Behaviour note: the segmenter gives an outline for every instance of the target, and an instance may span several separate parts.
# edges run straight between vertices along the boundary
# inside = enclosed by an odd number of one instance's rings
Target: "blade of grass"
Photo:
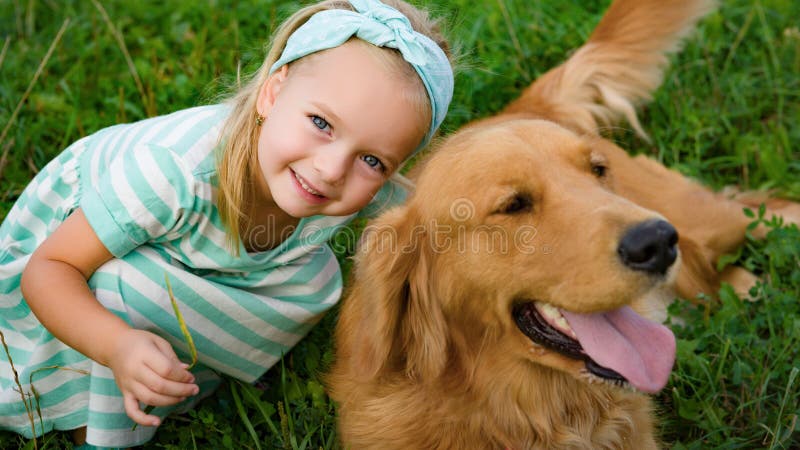
[[[38,446],[35,429],[35,424],[32,410],[29,401],[26,397],[20,382],[18,373],[11,358],[10,351],[5,340],[4,334],[0,330],[0,341],[7,356],[14,378],[14,380],[19,390],[20,395],[31,425],[31,429],[33,437],[33,444],[35,449],[38,449]]]
[[[0,155],[0,180],[2,180],[3,172],[8,162],[8,156],[10,151],[14,144],[15,140],[11,139],[4,147],[2,151],[2,155]]]
[[[759,1],[755,5],[761,27],[761,31],[764,36],[765,47],[767,51],[768,59],[771,66],[771,70],[774,74],[772,81],[774,85],[771,94],[776,97],[775,112],[779,121],[784,114],[785,102],[784,91],[780,85],[781,81],[780,73],[783,69],[779,60],[775,46],[775,39],[771,32],[770,23],[767,19],[764,10]]]
[[[131,57],[121,33],[114,25],[103,6],[96,0],[92,0],[93,4],[100,13],[122,52],[140,95],[142,103],[148,116],[156,116],[156,108],[148,99],[143,84]]]
[[[790,396],[794,384],[800,371],[797,367],[793,367],[790,373],[789,377],[781,404],[779,412],[777,415],[774,427],[773,438],[769,447],[771,449],[781,444],[780,442],[776,442],[780,437],[781,423],[780,421],[783,416],[785,408]]]
[[[283,395],[284,402],[278,402],[278,410],[281,421],[281,429],[284,441],[284,448],[289,448],[296,449],[297,447],[296,441],[293,434],[294,428],[289,401],[287,385],[287,372],[284,361],[285,356],[281,358],[281,388]]]
[[[264,403],[253,393],[253,387],[248,385],[243,385],[239,380],[235,380],[242,388],[243,396],[247,398],[259,411],[273,434],[279,435],[279,430],[271,419],[270,417],[272,413],[271,413],[264,407]]]
[[[43,417],[41,411],[38,391],[35,389],[33,379],[36,374],[45,370],[62,370],[69,371],[85,375],[89,375],[89,372],[85,370],[53,365],[37,368],[31,372],[29,378],[29,383],[35,404],[36,413],[37,413],[42,430],[44,430]]]
[[[321,425],[317,425],[308,431],[308,432],[305,437],[300,443],[298,447],[298,450],[305,450],[308,446],[310,442],[310,441],[313,437],[315,432],[319,429]]]
[[[750,28],[755,15],[755,9],[750,9],[744,23],[740,28],[733,42],[730,46],[720,72],[721,74],[725,74],[733,59],[739,46]]]
[[[2,50],[0,50],[0,68],[2,68],[3,61],[4,61],[7,50],[10,44],[11,39],[7,36],[5,39],[4,44]]]
[[[26,9],[25,20],[25,24],[26,36],[32,36],[35,31],[35,6],[33,0],[29,0],[28,5]]]
[[[196,364],[198,359],[196,347],[192,337],[187,327],[176,300],[174,296],[168,275],[165,272],[165,281],[171,304],[180,328],[191,355],[191,362],[187,370],[191,370]]]
[[[191,370],[196,364],[198,359],[196,347],[178,305],[173,293],[170,281],[167,273],[165,271],[165,282],[169,298],[174,312],[185,341],[189,349],[191,357],[191,362],[187,368],[187,370]],[[151,405],[147,405],[143,411],[148,415],[155,407]],[[136,429],[139,424],[134,424],[132,430]]]
[[[61,39],[66,29],[70,22],[70,18],[66,18],[61,27],[57,33],[44,57],[40,63],[26,90],[14,110],[11,116],[0,134],[0,145],[3,142],[10,128],[14,122],[23,105],[26,101],[43,70]]]
[[[248,417],[247,413],[244,408],[241,398],[238,392],[237,383],[231,383],[230,386],[231,393],[238,413],[245,427],[252,438],[255,445],[257,449],[261,449],[259,442],[258,436],[251,422]]]
[[[497,3],[501,11],[509,33],[512,42],[520,57],[524,57],[524,52],[523,54],[522,48],[513,24],[507,7],[504,0],[497,0]]]

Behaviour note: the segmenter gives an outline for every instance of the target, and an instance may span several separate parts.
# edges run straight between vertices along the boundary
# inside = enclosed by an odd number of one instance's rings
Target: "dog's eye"
[[[606,176],[607,172],[608,169],[606,165],[597,163],[593,163],[591,167],[592,173],[599,178],[602,178]]]
[[[513,214],[530,211],[533,204],[533,199],[529,194],[523,193],[517,193],[507,199],[498,209],[498,213],[505,214]]]

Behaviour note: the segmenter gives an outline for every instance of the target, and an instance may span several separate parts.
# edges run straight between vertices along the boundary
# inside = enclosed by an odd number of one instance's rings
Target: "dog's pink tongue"
[[[600,365],[615,371],[627,379],[631,385],[641,391],[651,393],[657,392],[665,386],[674,362],[676,345],[674,336],[670,330],[664,326],[648,320],[637,314],[628,306],[604,313],[580,314],[560,310],[573,330],[587,355]]]

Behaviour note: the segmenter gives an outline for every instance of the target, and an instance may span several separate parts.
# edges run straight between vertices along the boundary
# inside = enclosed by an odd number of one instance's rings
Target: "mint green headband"
[[[453,72],[446,55],[440,47],[428,37],[415,31],[406,17],[395,9],[376,0],[349,0],[356,11],[337,9],[319,11],[290,35],[280,58],[271,66],[270,75],[285,64],[319,51],[336,47],[344,43],[354,36],[379,47],[388,47],[398,49],[405,60],[414,67],[424,84],[429,97],[432,111],[430,128],[415,153],[427,144],[444,119],[453,94],[454,85]]]

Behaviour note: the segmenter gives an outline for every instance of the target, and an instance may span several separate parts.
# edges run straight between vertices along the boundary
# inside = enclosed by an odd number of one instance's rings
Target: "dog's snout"
[[[654,274],[665,274],[677,257],[677,251],[678,233],[670,223],[663,220],[651,220],[636,225],[625,232],[618,247],[618,252],[624,264],[629,268]]]

